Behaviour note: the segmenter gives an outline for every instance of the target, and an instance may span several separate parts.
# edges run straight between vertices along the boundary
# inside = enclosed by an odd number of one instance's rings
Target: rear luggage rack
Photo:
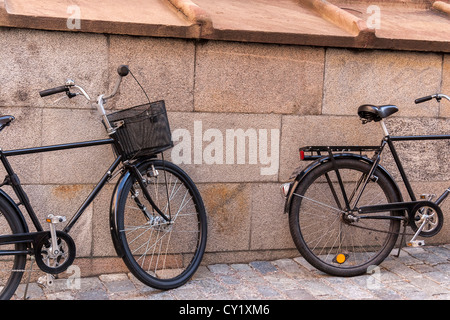
[[[374,152],[380,150],[380,146],[306,146],[299,149],[300,156],[300,160],[309,161],[318,159],[324,156],[320,152],[324,152],[329,155],[334,152],[341,152],[339,153],[352,152],[350,153],[359,152],[361,156],[363,152]],[[305,153],[309,152],[309,155],[305,154]]]

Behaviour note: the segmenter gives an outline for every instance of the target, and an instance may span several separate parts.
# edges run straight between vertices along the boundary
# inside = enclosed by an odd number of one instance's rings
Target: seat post
[[[382,119],[379,121],[384,133],[385,137],[389,136],[389,133],[385,124],[384,119]]]

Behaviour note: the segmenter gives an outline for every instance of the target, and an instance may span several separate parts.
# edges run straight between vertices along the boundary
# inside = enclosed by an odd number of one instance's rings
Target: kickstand
[[[32,268],[34,261],[35,261],[33,256],[31,256],[30,259],[30,265],[28,279],[26,285],[24,293],[23,300],[26,300],[30,297],[27,297],[27,295],[29,284],[31,277],[32,272]]]
[[[406,243],[405,240],[406,231],[407,225],[405,222],[404,224],[402,236],[400,240],[400,242],[397,255],[394,256],[398,258],[400,256],[401,250],[405,243]]]

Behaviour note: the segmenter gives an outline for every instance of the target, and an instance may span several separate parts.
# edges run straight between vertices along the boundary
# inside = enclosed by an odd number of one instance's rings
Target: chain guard
[[[379,212],[394,211],[401,211],[406,210],[408,217],[408,224],[412,229],[415,233],[419,228],[421,222],[420,220],[424,211],[425,210],[429,210],[434,211],[433,220],[437,224],[430,229],[420,232],[419,235],[425,237],[431,237],[437,234],[441,230],[443,223],[443,215],[442,211],[439,206],[435,203],[430,201],[412,201],[410,202],[400,202],[381,204],[377,205],[365,206],[359,208],[358,213],[362,214]]]
[[[65,271],[74,261],[76,253],[76,248],[73,239],[66,233],[62,231],[56,231],[58,247],[58,252],[55,256],[51,252],[51,245],[50,232],[43,236],[34,244],[35,260],[40,269],[45,272],[51,274],[57,274]]]

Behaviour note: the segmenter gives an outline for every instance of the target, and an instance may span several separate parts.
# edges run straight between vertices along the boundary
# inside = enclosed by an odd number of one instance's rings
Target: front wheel
[[[349,210],[343,197],[342,186],[350,204],[350,208],[354,208],[354,203],[358,198],[358,194],[363,190],[356,207],[402,201],[396,192],[396,187],[381,170],[376,170],[372,176],[366,179],[371,169],[370,164],[354,159],[336,159],[334,167],[333,162],[327,162],[320,165],[307,174],[294,190],[294,196],[289,214],[289,224],[294,243],[304,258],[312,265],[323,272],[337,276],[354,276],[366,273],[368,269],[382,262],[394,247],[399,233],[400,223],[399,219],[366,219],[360,218],[356,210]],[[400,210],[382,213],[372,214],[378,216],[393,216],[404,215]],[[340,175],[342,183],[339,183],[336,168]]]
[[[123,260],[133,275],[142,282],[152,287],[165,290],[180,286],[187,282],[195,272],[200,264],[206,247],[207,231],[207,221],[205,208],[200,194],[195,185],[187,174],[177,166],[169,162],[158,160],[151,160],[138,168],[145,181],[146,188],[153,201],[159,209],[170,221],[166,221],[147,200],[138,182],[131,176],[125,185],[118,207],[118,227],[120,243],[124,251]]]

